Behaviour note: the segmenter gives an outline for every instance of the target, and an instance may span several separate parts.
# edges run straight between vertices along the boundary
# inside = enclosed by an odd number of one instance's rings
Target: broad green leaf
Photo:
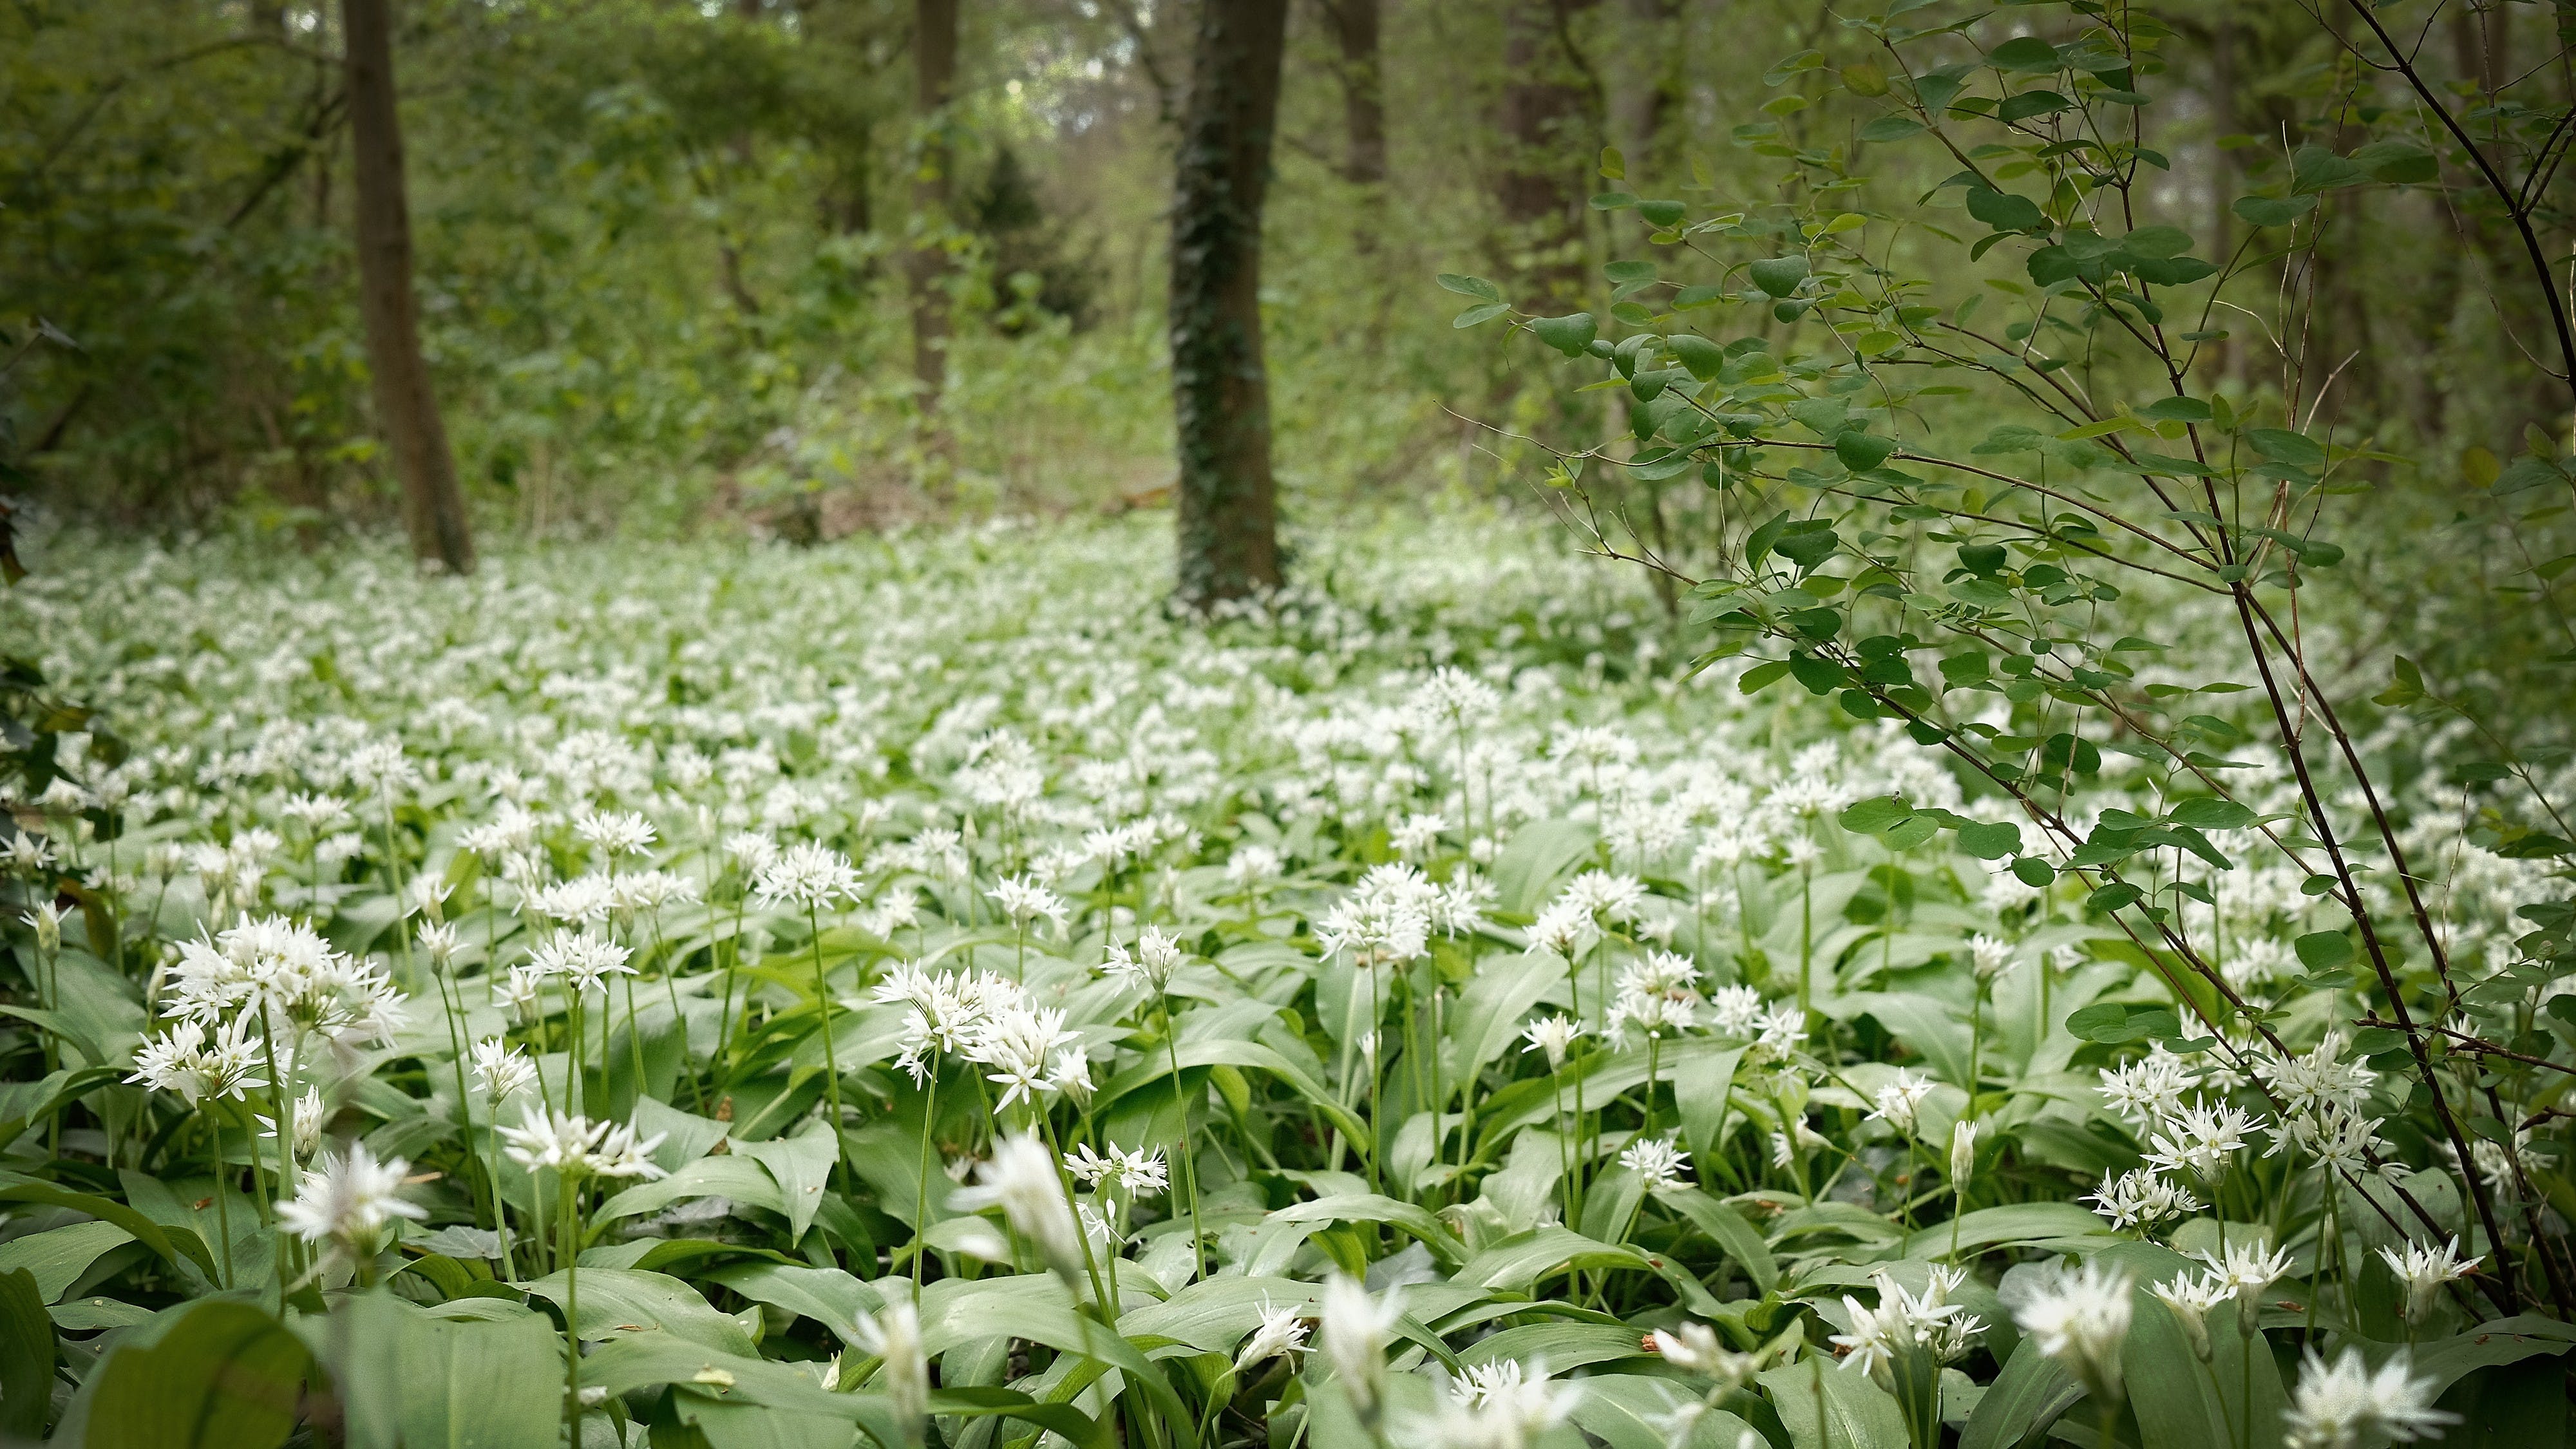
[[[1736,1449],[1751,1426],[1725,1410],[1706,1410],[1693,1421],[1689,1438],[1676,1443],[1671,1426],[1678,1412],[1696,1406],[1700,1396],[1690,1387],[1660,1375],[1590,1374],[1580,1380],[1580,1394],[1570,1414],[1575,1425],[1615,1449]]]
[[[2105,1220],[2072,1202],[2042,1202],[2011,1204],[1972,1211],[1957,1221],[1957,1241],[1961,1252],[2007,1246],[2049,1245],[2062,1247],[2077,1241],[2105,1242],[2112,1236]],[[1952,1239],[1950,1223],[1923,1228],[1907,1239],[1902,1256],[1910,1258],[1946,1256]]]
[[[1864,1374],[1837,1367],[1811,1354],[1797,1363],[1763,1372],[1756,1380],[1776,1410],[1797,1449],[1906,1449],[1910,1439],[1897,1402]]]
[[[2362,1350],[2375,1367],[2400,1353],[2408,1353],[2412,1374],[2433,1379],[2433,1393],[2437,1395],[2476,1369],[2513,1364],[2542,1355],[2564,1355],[2576,1342],[2576,1326],[2531,1314],[2482,1322],[2468,1332],[2414,1345],[2410,1351],[2404,1345],[2363,1343]]]
[[[311,1357],[303,1342],[264,1310],[239,1301],[209,1298],[187,1306],[151,1343],[119,1346],[95,1372],[99,1378],[90,1404],[84,1444],[89,1449],[277,1449],[295,1425]]]
[[[175,1266],[184,1258],[201,1270],[210,1282],[217,1277],[215,1258],[199,1235],[182,1228],[166,1228],[130,1206],[98,1195],[78,1192],[54,1183],[0,1173],[0,1203],[25,1202],[74,1210],[118,1227]],[[0,1258],[0,1271],[6,1271],[6,1258]]]
[[[2044,1355],[2033,1340],[2024,1339],[1991,1383],[1961,1432],[1960,1449],[2015,1449],[2037,1435],[2044,1435],[2051,1425],[2084,1397],[2084,1391],[2064,1365]]]
[[[716,1310],[689,1284],[663,1274],[628,1269],[584,1268],[574,1285],[560,1272],[524,1285],[525,1291],[563,1307],[579,1291],[579,1336],[587,1341],[664,1334],[705,1349],[748,1356],[755,1351],[751,1339],[731,1316]]]
[[[840,1269],[773,1263],[747,1263],[724,1266],[698,1275],[746,1298],[791,1311],[820,1325],[846,1344],[854,1340],[856,1318],[861,1312],[873,1313],[883,1308],[885,1300],[873,1286]]]
[[[1557,1320],[1508,1328],[1484,1337],[1460,1353],[1461,1361],[1468,1365],[1507,1361],[1561,1375],[1596,1363],[1647,1356],[1641,1332],[1626,1325]]]
[[[1801,255],[1754,261],[1747,269],[1756,287],[1769,296],[1780,298],[1792,296],[1809,274],[1808,261]]]
[[[116,1223],[92,1221],[48,1230],[0,1243],[0,1274],[23,1270],[31,1275],[43,1302],[54,1303],[103,1255],[135,1239],[135,1235]]]
[[[1660,1195],[1659,1203],[1680,1213],[1713,1240],[1743,1270],[1756,1291],[1767,1295],[1778,1285],[1779,1270],[1762,1235],[1737,1209],[1694,1187]]]
[[[1228,1276],[1192,1283],[1164,1301],[1131,1308],[1119,1318],[1118,1330],[1130,1339],[1165,1338],[1196,1352],[1231,1354],[1258,1325],[1266,1309],[1292,1309],[1309,1316],[1321,1307],[1321,1285],[1282,1277],[1259,1278]]]
[[[1106,1421],[1095,1420],[1069,1404],[1040,1401],[1021,1391],[993,1386],[935,1390],[929,1400],[933,1416],[966,1419],[1000,1416],[1021,1420],[1061,1437],[1082,1449],[1114,1449],[1119,1442]]]
[[[707,1197],[721,1197],[787,1215],[788,1204],[774,1177],[749,1156],[728,1154],[700,1158],[684,1164],[667,1177],[637,1184],[618,1192],[589,1215],[593,1225],[659,1212],[679,1201]]]
[[[1269,1046],[1239,1038],[1189,1040],[1178,1046],[1176,1053],[1150,1052],[1099,1089],[1098,1102],[1102,1111],[1123,1097],[1172,1074],[1175,1054],[1179,1070],[1219,1065],[1260,1070],[1274,1076],[1306,1098],[1313,1108],[1354,1140],[1365,1144],[1373,1140],[1367,1125],[1341,1105],[1337,1099],[1307,1073]]]
[[[1529,324],[1531,331],[1544,343],[1571,357],[1583,354],[1597,335],[1595,316],[1587,311],[1563,316],[1533,319]]]
[[[1527,1233],[1516,1235],[1468,1260],[1453,1277],[1461,1285],[1497,1288],[1522,1288],[1569,1268],[1651,1268],[1644,1255],[1631,1248],[1609,1244],[1556,1225],[1544,1225]]]
[[[1272,1222],[1365,1222],[1382,1223],[1402,1229],[1447,1262],[1457,1263],[1466,1256],[1455,1235],[1431,1211],[1418,1205],[1375,1194],[1336,1194],[1280,1209],[1269,1215]]]
[[[2123,1373],[2130,1406],[2142,1436],[2142,1449],[2195,1449],[2214,1444],[2240,1443],[2250,1429],[2253,1449],[2273,1449],[2282,1442],[2286,1393],[2268,1344],[2258,1336],[2251,1354],[2226,1313],[2212,1313],[2208,1336],[2214,1358],[2205,1366],[2192,1351],[2184,1328],[2167,1305],[2148,1291],[2150,1286],[2199,1267],[2170,1249],[2127,1241],[2103,1250],[2100,1259],[2136,1274],[2131,1330],[2123,1352]],[[2244,1398],[2244,1386],[2251,1384],[2251,1402]]]
[[[43,1439],[49,1415],[57,1349],[55,1328],[33,1274],[23,1268],[0,1272],[0,1438],[31,1443]]]
[[[1447,1081],[1472,1083],[1497,1062],[1506,1059],[1518,1039],[1526,1014],[1554,987],[1565,980],[1566,969],[1562,960],[1542,951],[1512,955],[1488,955],[1478,960],[1476,972],[1462,995],[1451,1027]]]
[[[733,1144],[732,1152],[757,1162],[776,1182],[790,1222],[789,1242],[801,1240],[821,1205],[826,1184],[839,1155],[829,1125],[817,1120],[794,1136],[769,1139],[762,1142]]]

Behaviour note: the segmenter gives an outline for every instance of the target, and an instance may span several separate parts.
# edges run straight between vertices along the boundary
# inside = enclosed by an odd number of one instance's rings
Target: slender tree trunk
[[[1497,198],[1507,230],[1508,271],[1553,303],[1577,304],[1585,290],[1583,220],[1585,161],[1601,128],[1599,87],[1567,40],[1572,18],[1597,0],[1514,0],[1506,18],[1505,82],[1501,104],[1505,151]]]
[[[416,556],[462,574],[473,568],[474,552],[463,500],[429,372],[420,348],[411,238],[393,71],[387,0],[343,0],[348,100],[353,140],[356,233],[361,295],[377,420],[391,451],[401,490],[405,522]]]
[[[948,295],[943,284],[948,260],[940,234],[946,230],[953,157],[947,134],[957,59],[958,0],[914,0],[915,122],[918,146],[912,182],[913,244],[906,260],[911,302],[915,377],[923,412],[936,411],[944,385],[951,324]]]
[[[1259,308],[1261,233],[1285,43],[1286,0],[1200,0],[1193,59],[1176,167],[1169,319],[1178,442],[1178,574],[1181,597],[1199,607],[1276,586],[1281,580],[1268,396]]]
[[[1381,59],[1381,0],[1325,0],[1324,9],[1339,52],[1338,78],[1343,92],[1346,135],[1343,178],[1357,186],[1381,187],[1389,175]]]

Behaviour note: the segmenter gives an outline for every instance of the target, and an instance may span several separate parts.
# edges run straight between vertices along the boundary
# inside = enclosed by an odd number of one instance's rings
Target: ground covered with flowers
[[[2561,1442],[2567,1327],[2498,1308],[2494,1250],[2463,1206],[2462,1162],[2402,1120],[2409,1087],[2326,976],[2298,873],[2247,866],[2173,900],[2279,1041],[2203,1033],[2132,934],[1995,834],[2010,816],[1898,731],[1691,656],[1644,582],[1523,524],[1457,515],[1311,536],[1295,594],[1204,624],[1166,613],[1164,540],[1143,526],[998,527],[802,551],[599,546],[500,556],[471,580],[422,580],[392,558],[73,548],[0,602],[18,694],[0,1119],[0,1435],[105,1444],[357,1444],[839,1446],[1677,1446],[2364,1446],[2467,1433]],[[2468,1167],[2538,1239],[2565,1232],[2552,1107],[2517,1138],[2476,1141]],[[2535,866],[2458,850],[2439,885],[2463,951],[2506,936]],[[2134,805],[2114,758],[2084,814]],[[2535,1062],[2576,1060],[2544,1011]]]

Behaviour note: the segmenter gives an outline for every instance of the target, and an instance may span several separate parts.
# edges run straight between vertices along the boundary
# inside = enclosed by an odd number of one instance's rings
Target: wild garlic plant
[[[62,1397],[38,1427],[100,1423],[197,1369],[158,1348],[187,1323],[268,1346],[228,1370],[368,1405],[344,1374],[389,1352],[449,1376],[390,1410],[423,1439],[475,1422],[565,1424],[586,1443],[695,1432],[1005,1448],[1039,1433],[1146,1445],[1647,1444],[2016,1442],[2046,1414],[2146,1446],[2342,1442],[2509,1411],[2515,1356],[2552,1359],[2569,1340],[2543,1319],[2494,1315],[2483,1292],[2534,1240],[2489,1238],[2460,1172],[2558,1235],[2559,1119],[2453,1160],[2410,1123],[2409,1084],[2290,974],[2326,907],[2283,876],[2240,872],[2192,904],[2279,1038],[2188,1033],[2169,984],[2089,891],[2013,872],[1947,834],[1868,830],[1874,800],[1985,821],[2002,808],[1881,720],[1740,693],[1672,649],[1654,602],[1522,521],[1456,513],[1422,529],[1320,533],[1307,555],[1333,583],[1195,624],[1162,613],[1142,527],[1000,527],[824,553],[570,550],[430,580],[372,554],[323,566],[206,543],[39,573],[0,604],[85,727],[9,757],[7,1081],[0,1091],[0,1293],[39,1309]],[[2466,847],[2437,883],[2462,936],[2504,943],[2532,866]],[[2140,807],[2157,781],[2109,756],[2075,811]],[[2576,1054],[2554,1037],[2524,1054],[2563,1076]]]

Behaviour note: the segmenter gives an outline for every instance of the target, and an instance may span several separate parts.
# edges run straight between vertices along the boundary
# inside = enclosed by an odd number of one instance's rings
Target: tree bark
[[[377,421],[392,454],[401,490],[405,523],[416,556],[461,574],[473,568],[474,550],[454,462],[420,343],[402,150],[392,64],[388,0],[343,0],[348,105],[353,139],[356,233],[361,295]]]
[[[1169,318],[1178,448],[1178,573],[1180,596],[1197,608],[1275,587],[1281,580],[1267,387],[1259,306],[1262,213],[1270,171],[1286,26],[1286,0],[1201,0],[1176,170]]]
[[[1583,223],[1585,160],[1600,133],[1601,89],[1569,42],[1569,28],[1575,13],[1592,7],[1596,0],[1514,0],[1506,19],[1505,83],[1501,105],[1505,152],[1497,193],[1511,254],[1509,271],[1548,301],[1571,304],[1581,299],[1585,286]]]
[[[953,155],[947,137],[948,109],[953,98],[957,54],[958,0],[914,0],[915,126],[918,148],[912,180],[913,238],[907,261],[917,393],[924,413],[936,411],[943,390],[951,325],[948,294],[944,285],[948,258],[941,236],[947,225]]]
[[[1343,94],[1346,137],[1342,175],[1349,183],[1374,188],[1387,180],[1388,161],[1381,59],[1381,0],[1324,0],[1323,8],[1339,52],[1338,77]]]

